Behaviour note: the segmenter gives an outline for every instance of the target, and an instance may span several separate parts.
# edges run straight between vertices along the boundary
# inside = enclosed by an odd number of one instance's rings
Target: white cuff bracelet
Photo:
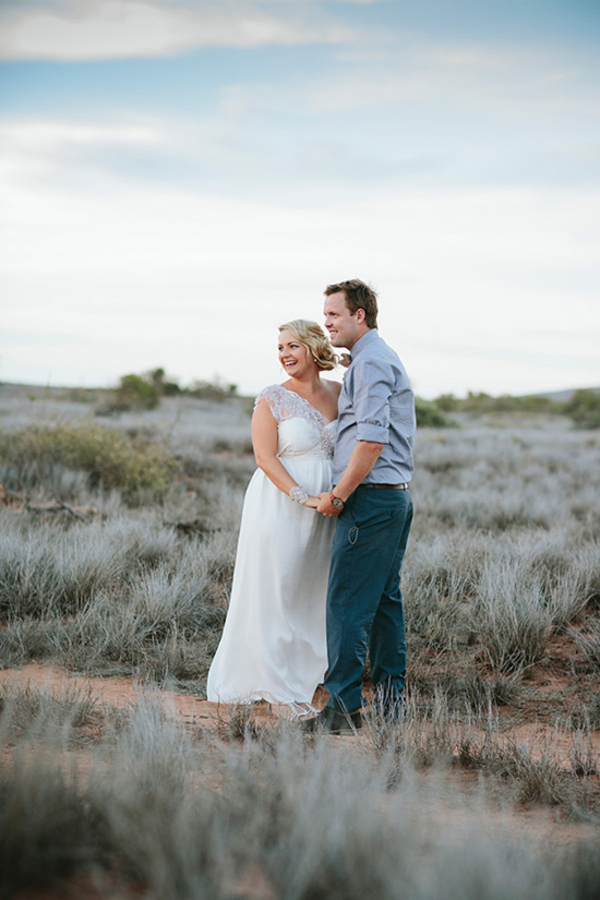
[[[305,489],[298,485],[290,488],[289,495],[291,499],[297,502],[302,505],[304,505],[308,499],[309,495]]]

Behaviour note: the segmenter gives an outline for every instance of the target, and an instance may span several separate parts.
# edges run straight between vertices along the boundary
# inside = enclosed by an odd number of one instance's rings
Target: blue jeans
[[[412,519],[412,501],[409,491],[367,489],[359,487],[350,497],[336,523],[327,598],[327,640],[329,670],[324,684],[331,694],[327,706],[349,712],[360,708],[362,700],[362,675],[368,646],[370,658],[372,679],[376,690],[391,709],[401,699],[406,671],[406,646],[404,609],[400,585],[400,572]]]

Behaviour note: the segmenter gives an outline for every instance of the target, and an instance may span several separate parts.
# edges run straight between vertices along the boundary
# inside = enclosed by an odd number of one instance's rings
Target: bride
[[[208,701],[228,703],[247,703],[261,700],[288,705],[298,714],[310,708],[315,688],[323,679],[327,664],[325,622],[325,602],[332,540],[335,520],[317,514],[318,493],[332,488],[331,470],[340,383],[321,378],[321,372],[334,369],[337,359],[322,329],[314,322],[298,319],[279,327],[279,359],[289,378],[284,383],[268,386],[257,397],[252,422],[252,442],[258,468],[251,480],[245,497],[230,601],[222,638],[209,671],[207,689]]]

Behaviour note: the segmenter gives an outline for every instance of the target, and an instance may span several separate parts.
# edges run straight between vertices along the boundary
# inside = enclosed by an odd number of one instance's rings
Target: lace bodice
[[[316,456],[328,459],[333,458],[336,428],[336,422],[326,423],[322,414],[305,399],[298,394],[285,388],[281,385],[275,384],[267,387],[256,397],[255,406],[264,398],[267,402],[278,426],[279,445],[278,456]],[[293,424],[295,420],[300,420],[310,427],[298,430]],[[285,423],[290,423],[288,428]]]

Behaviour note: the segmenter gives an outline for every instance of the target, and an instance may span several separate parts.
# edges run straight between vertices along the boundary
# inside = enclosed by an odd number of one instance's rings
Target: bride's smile
[[[283,330],[279,336],[278,353],[280,362],[285,370],[295,377],[302,377],[314,364],[307,348],[300,343],[288,330]]]

